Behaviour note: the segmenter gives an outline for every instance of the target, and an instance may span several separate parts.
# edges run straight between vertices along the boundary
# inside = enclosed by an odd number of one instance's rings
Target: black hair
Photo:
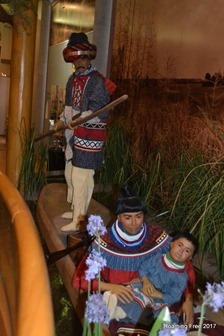
[[[122,187],[120,194],[117,200],[116,205],[115,214],[118,215],[122,213],[133,212],[138,212],[142,211],[145,215],[147,213],[147,209],[143,201],[139,196],[135,194],[129,186],[126,186]]]
[[[171,242],[173,242],[179,239],[180,238],[185,238],[189,241],[191,242],[194,247],[193,257],[196,254],[199,248],[199,243],[196,237],[191,234],[190,232],[186,231],[181,231],[179,232],[175,232],[172,234],[171,235],[172,239]]]
[[[72,46],[79,44],[87,44],[89,43],[88,38],[88,37],[84,32],[80,32],[78,33],[74,32],[73,34],[72,32],[69,38],[69,41],[67,45],[67,47]]]

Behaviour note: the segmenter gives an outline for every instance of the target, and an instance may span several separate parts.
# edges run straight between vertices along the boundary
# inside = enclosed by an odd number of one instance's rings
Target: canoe
[[[42,234],[50,252],[54,252],[64,250],[67,246],[67,241],[68,233],[61,232],[61,227],[69,223],[72,220],[63,219],[60,215],[64,212],[70,211],[70,206],[66,201],[66,196],[67,186],[63,183],[53,183],[45,186],[41,192],[37,204],[37,220]],[[78,290],[72,287],[71,282],[75,269],[74,257],[70,254],[65,256],[57,261],[56,264],[74,308],[74,310],[77,315],[77,323],[80,323],[80,331],[82,327],[81,322],[83,317],[84,307],[84,303]],[[206,322],[210,323],[212,321],[214,329],[206,330],[205,335],[216,336],[220,336],[224,335],[224,313],[222,309],[219,313],[213,313],[211,308],[206,308]],[[92,198],[90,204],[87,214],[88,215],[92,214],[101,216],[106,226],[111,224],[114,220],[114,214],[104,206]]]
[[[67,239],[69,232],[61,232],[61,227],[71,222],[71,220],[62,218],[61,214],[70,210],[70,206],[66,200],[67,185],[64,183],[52,183],[46,185],[41,192],[38,199],[36,213],[37,219],[41,232],[49,250],[51,253],[63,250],[67,247]],[[80,292],[72,287],[71,282],[75,269],[75,264],[71,255],[69,254],[55,262],[73,306],[78,315],[81,314],[80,309],[76,309],[80,302]],[[92,198],[87,212],[87,216],[91,214],[96,215],[100,215],[106,226],[110,224],[113,221],[114,217],[113,213],[104,206]]]

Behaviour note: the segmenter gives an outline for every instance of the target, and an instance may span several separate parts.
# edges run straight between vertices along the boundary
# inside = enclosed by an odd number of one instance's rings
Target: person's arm
[[[156,289],[155,288],[151,281],[150,281],[146,275],[143,275],[140,280],[141,280],[142,284],[142,293],[147,296],[152,296]]]
[[[188,293],[186,294],[185,295],[185,300],[181,306],[178,313],[179,316],[183,315],[184,318],[183,323],[187,325],[189,325],[193,323],[194,321],[194,316],[193,301],[193,297],[192,293]]]
[[[89,86],[87,85],[86,89],[85,94],[88,98],[88,106],[86,106],[81,110],[85,112],[90,111],[94,112],[106,105],[110,102],[110,95],[106,88],[105,84],[104,79],[97,75],[94,76],[93,75],[89,81]],[[100,122],[106,122],[108,117],[108,111],[103,113],[98,116]]]
[[[186,277],[183,278],[178,276],[178,274],[175,274],[175,279],[173,276],[173,279],[168,286],[166,286],[168,290],[165,292],[161,290],[156,289],[149,279],[148,280],[147,276],[143,276],[141,279],[142,283],[142,293],[153,298],[161,299],[162,302],[168,304],[169,306],[181,300],[181,297],[186,286]]]
[[[80,112],[72,109],[72,106],[67,106],[65,105],[64,109],[60,115],[59,114],[59,118],[55,123],[52,129],[54,130],[58,130],[57,129],[64,126],[65,125],[69,125],[70,122],[75,119],[80,115]],[[68,127],[70,130],[74,128],[72,128]]]
[[[193,291],[195,284],[195,273],[192,265],[190,261],[187,261],[185,264],[186,269],[189,278],[187,287],[184,293],[184,301],[180,308],[178,315],[181,316],[183,313],[184,315],[184,320],[183,322],[188,325],[193,323],[194,319],[193,299]]]
[[[117,298],[123,303],[128,303],[132,300],[134,296],[131,288],[121,284],[115,284],[107,283],[101,280],[100,283],[100,288],[101,292],[107,291],[111,291],[112,294],[116,294]],[[72,287],[77,288],[87,292],[88,288],[88,282],[85,278],[85,271],[87,268],[86,263],[86,259],[88,255],[85,255],[77,267],[74,274],[72,281]],[[99,287],[98,279],[95,279],[91,281],[91,291],[97,291]]]
[[[140,264],[138,272],[139,274],[140,280],[142,283],[142,291],[144,295],[149,296],[160,298],[162,294],[162,293],[158,291],[150,280],[152,273],[154,273],[156,269],[157,260],[161,258],[161,257],[159,254],[151,257],[150,257],[144,261]]]
[[[85,292],[87,292],[88,291],[89,283],[86,279],[85,276],[85,272],[87,269],[86,260],[88,256],[88,253],[84,255],[84,256],[81,260],[77,267],[76,266],[75,272],[72,279],[72,285],[73,287],[84,291]],[[98,291],[98,279],[93,279],[92,281],[91,279],[90,288],[91,292],[96,291]]]
[[[102,292],[107,291],[111,291],[111,293],[116,295],[118,300],[123,303],[128,303],[132,301],[134,296],[132,289],[124,285],[120,284],[113,284],[100,281],[100,288]]]

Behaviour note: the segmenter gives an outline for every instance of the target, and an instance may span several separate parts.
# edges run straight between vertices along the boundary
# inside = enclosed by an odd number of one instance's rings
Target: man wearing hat
[[[62,227],[61,231],[74,231],[79,230],[81,221],[85,220],[87,211],[92,195],[94,187],[94,176],[95,170],[101,168],[103,163],[104,151],[104,142],[106,138],[106,127],[108,112],[105,112],[77,127],[73,130],[70,126],[65,131],[65,135],[67,144],[65,154],[66,163],[65,166],[65,178],[68,186],[67,195],[67,201],[71,204],[72,212],[67,212],[62,215],[63,218],[72,219],[71,223]],[[73,63],[75,67],[75,71],[69,78],[66,87],[65,107],[58,122],[54,126],[55,130],[64,124],[68,124],[73,120],[80,117],[82,118],[101,108],[110,102],[110,93],[107,87],[105,79],[90,62],[95,59],[97,51],[96,45],[90,43],[86,34],[82,33],[72,33],[66,48],[62,51],[65,62]]]

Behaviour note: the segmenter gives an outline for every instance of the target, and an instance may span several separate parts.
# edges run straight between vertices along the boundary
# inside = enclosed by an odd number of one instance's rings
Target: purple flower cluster
[[[96,278],[100,273],[100,272],[105,265],[106,267],[106,259],[102,257],[101,252],[96,252],[98,251],[93,250],[88,256],[86,260],[86,264],[88,267],[88,268],[85,272],[85,279],[88,281],[90,281]]]
[[[100,291],[100,286],[98,292],[90,295],[90,287],[89,285],[88,295],[88,299],[86,302],[85,316],[84,327],[84,336],[86,336],[86,330],[90,330],[85,328],[87,326],[91,323],[95,323],[94,330],[100,326],[101,331],[97,330],[95,335],[102,335],[102,326],[99,325],[103,323],[109,325],[110,319],[108,309],[105,302],[103,301],[103,297]],[[99,248],[99,251],[94,250],[90,252],[86,260],[87,269],[85,272],[85,279],[89,282],[97,277],[99,282],[100,278],[100,273],[102,268],[106,266],[106,259],[102,255]],[[99,237],[106,233],[106,228],[100,216],[94,215],[90,215],[88,220],[87,229],[89,235]]]
[[[101,217],[97,215],[90,215],[88,219],[87,229],[88,233],[92,236],[101,236],[105,234],[106,232],[106,228],[103,221]]]
[[[203,299],[201,316],[200,321],[200,326],[202,326],[202,322],[204,317],[203,315],[204,311],[204,306],[209,306],[214,309],[212,310],[217,313],[219,309],[223,309],[224,307],[224,281],[220,282],[222,283],[212,283],[214,284],[207,283],[206,286],[206,290],[204,295],[202,295]],[[158,336],[183,336],[187,335],[187,333],[185,329],[180,327],[178,328],[172,328],[171,324],[169,329],[169,327],[164,328],[158,332]],[[199,328],[198,331],[198,335],[201,335],[201,328]]]
[[[167,328],[163,329],[159,331],[158,336],[186,336],[187,334],[186,330],[183,328]]]
[[[213,310],[214,312],[218,312],[218,310],[224,308],[224,281],[223,281],[219,284],[215,283],[214,282],[212,286],[210,283],[207,283],[206,287],[207,289],[203,297],[203,303],[208,306],[209,306],[214,309]]]
[[[109,325],[110,318],[109,317],[109,313],[106,304],[103,300],[103,297],[101,293],[97,293],[89,296],[88,300],[86,303],[85,317],[87,318],[89,323],[104,323],[107,325]]]

